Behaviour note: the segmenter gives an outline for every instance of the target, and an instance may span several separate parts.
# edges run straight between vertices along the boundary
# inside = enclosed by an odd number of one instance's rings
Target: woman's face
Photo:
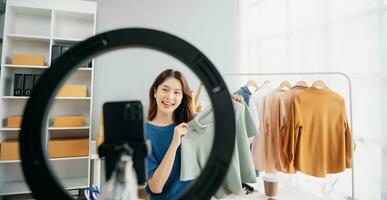
[[[183,96],[182,86],[179,80],[173,77],[169,77],[171,78],[166,79],[163,83],[159,85],[154,95],[157,104],[158,110],[159,112],[166,113],[173,113],[175,109],[179,106],[182,100]]]

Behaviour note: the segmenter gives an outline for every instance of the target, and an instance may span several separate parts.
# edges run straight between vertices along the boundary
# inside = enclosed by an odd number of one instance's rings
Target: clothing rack
[[[356,200],[355,197],[355,165],[354,159],[355,161],[354,148],[356,147],[354,144],[354,131],[352,115],[352,89],[351,80],[347,74],[340,72],[297,72],[295,73],[230,73],[222,74],[223,77],[242,76],[250,77],[253,76],[293,76],[308,75],[312,75],[316,76],[321,75],[338,75],[344,77],[347,81],[348,85],[349,99],[349,109],[350,107],[349,113],[351,132],[352,135],[351,140],[352,146],[351,150],[352,156],[352,166],[351,170],[352,174],[351,173],[352,183],[352,200]]]

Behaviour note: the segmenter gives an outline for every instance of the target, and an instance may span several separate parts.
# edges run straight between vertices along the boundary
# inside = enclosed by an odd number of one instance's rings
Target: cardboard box
[[[18,140],[15,140],[7,139],[0,144],[0,160],[20,160],[19,149],[19,144]]]
[[[36,55],[18,54],[13,54],[11,64],[18,65],[31,65],[44,66],[45,62],[45,57],[41,55]]]
[[[62,97],[87,97],[87,85],[64,85],[59,91],[57,96]]]
[[[18,115],[14,115],[12,116],[8,116],[7,121],[6,119],[7,124],[6,122],[6,127],[11,128],[20,128],[21,126],[22,118],[23,117]]]
[[[99,132],[97,134],[96,140],[97,148],[98,150],[98,148],[104,141],[104,131],[103,116],[103,112],[101,112],[100,117],[100,121]]]
[[[85,121],[84,116],[80,115],[78,116],[57,116],[53,118],[53,127],[80,127],[85,125]]]
[[[96,140],[96,144],[97,150],[98,148],[104,141],[104,136],[103,132],[98,132],[97,135]]]
[[[64,139],[54,139],[49,141],[48,146],[48,151],[49,157],[53,158],[64,157],[69,157],[88,156],[89,154],[89,138],[68,138]]]

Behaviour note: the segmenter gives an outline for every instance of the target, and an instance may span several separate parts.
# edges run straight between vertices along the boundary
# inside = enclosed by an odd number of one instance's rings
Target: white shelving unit
[[[87,156],[80,156],[78,157],[72,157],[56,158],[51,158],[50,161],[57,161],[72,160],[86,160],[90,158]],[[19,163],[22,161],[18,160],[0,160],[0,163]]]
[[[21,96],[13,96],[13,89],[14,75],[18,73],[23,74],[40,74],[50,67],[51,61],[51,47],[56,44],[73,45],[95,34],[97,2],[77,0],[33,0],[8,0],[6,6],[3,48],[1,60],[0,87],[0,117],[2,121],[0,128],[0,143],[7,139],[15,139],[19,137],[20,128],[6,128],[5,119],[11,115],[22,115],[26,103],[29,97]],[[66,84],[82,84],[88,86],[88,97],[56,97],[54,102],[49,112],[49,119],[57,115],[84,115],[86,123],[84,127],[52,127],[50,121],[48,121],[47,133],[49,138],[87,137],[91,140],[91,127],[94,69],[94,61],[91,68],[81,67],[66,80]],[[90,163],[91,157],[89,152],[89,156],[54,158],[49,159],[51,167],[62,184],[68,190],[84,188],[90,186]],[[0,199],[6,195],[31,193],[24,180],[20,160],[0,160]],[[13,54],[32,54],[45,56],[44,66],[24,65],[11,65],[11,58]]]
[[[14,182],[8,182],[4,187],[0,189],[0,193],[3,195],[10,195],[21,194],[30,193],[30,191],[28,188],[28,187],[24,181],[16,181]],[[62,179],[62,186],[63,184],[65,188],[69,190],[76,189],[86,188],[84,182],[88,181],[86,180],[88,179],[84,177],[80,177],[78,178],[74,178]]]
[[[44,70],[50,67],[48,66],[42,66],[26,65],[19,65],[5,64],[3,67],[15,69],[35,69],[40,70],[38,69]],[[77,69],[80,71],[92,71],[92,68],[86,68],[82,67]]]

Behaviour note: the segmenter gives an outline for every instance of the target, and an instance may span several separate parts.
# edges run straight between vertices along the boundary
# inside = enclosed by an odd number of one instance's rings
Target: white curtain
[[[360,199],[387,199],[387,151],[386,142],[387,138],[385,117],[387,112],[385,105],[387,98],[386,93],[387,79],[387,0],[239,0],[239,64],[238,69],[240,73],[281,72],[344,72],[350,76],[353,86],[353,135],[356,141],[357,148],[355,152],[355,183],[356,197]],[[342,82],[327,81],[328,85],[344,93],[348,90]],[[347,193],[351,183],[349,179],[334,187],[343,188]],[[316,78],[329,79],[328,77],[312,77]]]

